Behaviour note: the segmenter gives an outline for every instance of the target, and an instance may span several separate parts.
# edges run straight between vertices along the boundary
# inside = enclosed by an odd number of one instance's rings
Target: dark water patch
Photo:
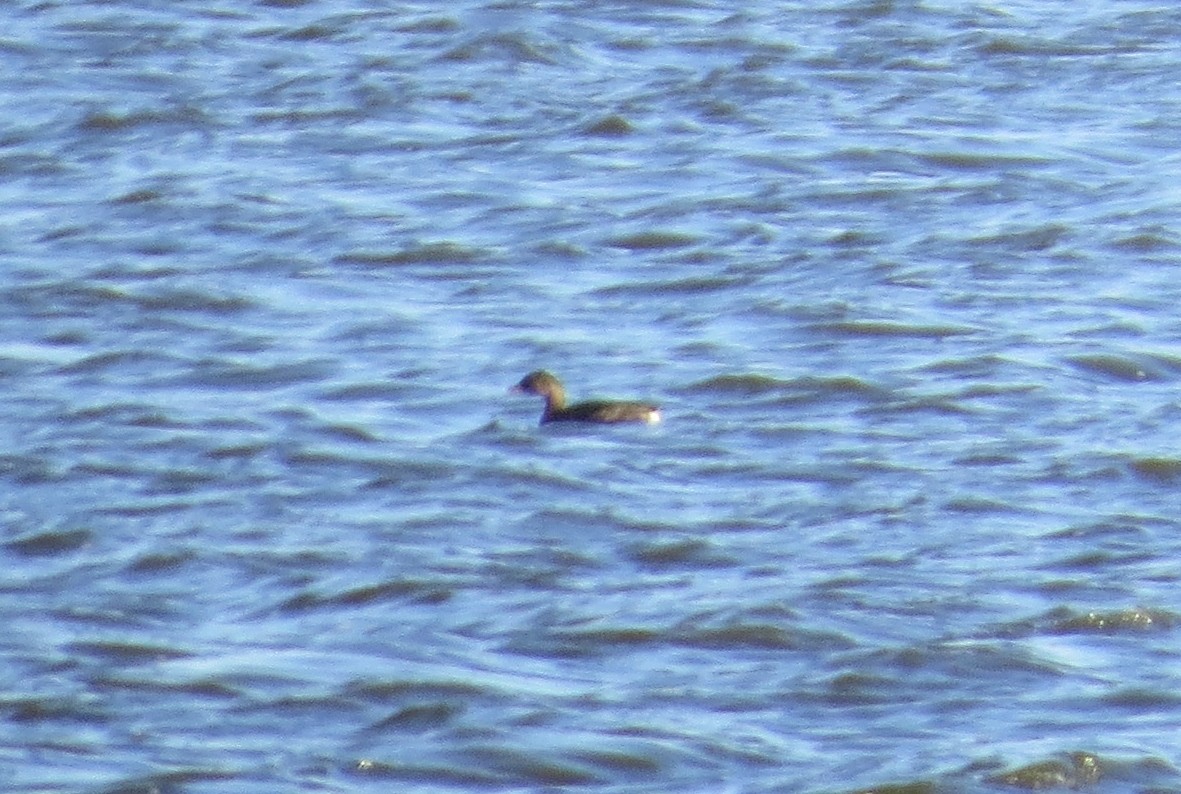
[[[583,128],[583,134],[594,137],[626,137],[635,131],[631,123],[624,117],[616,114],[612,114],[592,122]]]
[[[839,632],[802,628],[790,615],[757,609],[701,613],[665,627],[638,625],[602,624],[575,628],[532,626],[516,634],[503,648],[507,652],[547,659],[594,659],[653,648],[686,648],[723,654],[742,651],[803,652],[819,649],[847,649],[851,642]]]
[[[93,538],[92,531],[84,529],[74,529],[70,530],[57,530],[27,535],[5,542],[4,547],[17,554],[27,557],[48,557],[71,553],[80,549],[89,544]]]
[[[834,630],[803,628],[793,611],[779,604],[762,604],[739,609],[705,611],[686,618],[667,631],[667,640],[676,645],[709,650],[766,650],[770,651],[843,650],[850,648],[852,644],[849,638]]]
[[[365,728],[367,733],[384,732],[406,732],[419,733],[439,729],[451,723],[464,712],[464,708],[461,704],[439,702],[408,705]]]
[[[176,495],[202,493],[206,491],[209,485],[220,482],[223,478],[220,474],[198,469],[174,469],[153,474],[149,482],[144,485],[142,492],[144,496]]]
[[[189,652],[166,646],[128,641],[102,640],[70,642],[65,648],[73,653],[94,658],[105,663],[125,665],[151,664],[168,660],[186,658],[193,655]]]
[[[129,777],[93,790],[100,794],[178,794],[203,783],[223,784],[242,778],[242,772],[235,770],[211,767],[192,767]]]
[[[590,294],[597,297],[606,297],[622,295],[652,296],[657,295],[701,295],[733,289],[746,283],[746,278],[736,277],[718,276],[716,277],[693,277],[669,281],[651,281],[622,283],[594,289]]]
[[[177,573],[185,566],[198,560],[200,556],[193,550],[185,549],[171,552],[150,552],[138,556],[128,564],[126,569],[128,573],[141,576],[170,575]]]
[[[78,408],[62,415],[60,421],[73,425],[84,425],[93,424],[107,426],[118,426],[154,429],[174,429],[184,427],[184,425],[162,413],[158,406],[136,402],[128,401],[89,405]]]
[[[122,112],[102,110],[88,112],[77,123],[78,131],[87,135],[117,133],[145,127],[168,125],[198,128],[206,127],[211,122],[197,107],[177,106],[161,109],[145,109]]]
[[[1161,631],[1169,631],[1181,623],[1181,618],[1175,613],[1161,609],[1137,608],[1124,610],[1104,611],[1093,611],[1075,614],[1065,608],[1054,614],[1046,630],[1056,634],[1118,634],[1130,632]]]
[[[1066,362],[1086,373],[1096,375],[1110,381],[1127,383],[1172,380],[1181,372],[1181,361],[1171,357],[1130,354],[1086,354],[1067,358]]]
[[[209,290],[190,288],[172,288],[146,292],[128,294],[127,298],[145,312],[179,312],[218,315],[228,315],[237,314],[256,308],[254,300],[238,295],[227,295]]]
[[[530,752],[514,747],[486,745],[467,748],[460,754],[476,766],[501,774],[507,784],[519,786],[584,786],[607,783],[607,779],[593,770],[570,759],[563,758],[561,753],[551,753],[539,751]]]
[[[548,261],[555,261],[563,263],[571,263],[587,259],[592,254],[587,248],[572,242],[563,240],[545,240],[536,243],[530,250],[539,258]]]
[[[700,237],[692,234],[666,230],[652,230],[609,238],[603,243],[610,247],[634,251],[654,251],[689,247],[698,243]]]
[[[1147,481],[1161,485],[1171,486],[1181,483],[1181,458],[1151,457],[1131,459],[1128,464],[1130,470],[1137,476]]]
[[[1086,751],[1062,752],[1050,758],[995,771],[1002,764],[994,757],[967,764],[954,772],[938,776],[933,779],[880,785],[853,790],[848,794],[935,794],[966,791],[1135,791],[1144,794],[1175,791],[1178,778],[1177,769],[1162,759],[1151,757],[1123,759]]]
[[[984,397],[1031,393],[1042,387],[1024,366],[995,355],[972,355],[942,358],[914,369],[924,376],[935,376],[942,380],[952,379],[967,382],[963,397]]]
[[[19,351],[11,350],[0,353],[0,378],[10,382],[16,379],[32,376],[43,368],[46,360],[53,357],[52,351],[37,350],[33,349]]]
[[[488,257],[479,249],[452,242],[436,242],[417,245],[394,251],[354,251],[338,255],[334,261],[341,264],[380,268],[413,265],[439,265],[472,264],[483,261]]]
[[[755,373],[718,375],[696,382],[675,391],[690,395],[702,394],[752,396],[775,394],[787,396],[797,396],[801,391],[818,397],[838,397],[859,396],[879,397],[885,393],[882,389],[857,378],[849,376],[810,376],[786,380]]]
[[[72,174],[77,178],[81,178],[81,174],[58,156],[45,152],[24,152],[0,155],[0,174],[9,180],[62,177],[67,179]],[[62,228],[68,236],[73,233],[71,229],[81,232],[77,227],[71,225]]]
[[[969,417],[978,413],[979,409],[974,406],[965,405],[953,398],[936,395],[926,396],[907,397],[885,401],[862,407],[858,411],[860,415],[879,417],[902,416],[916,414],[927,414],[950,417]]]
[[[737,622],[726,626],[692,628],[684,627],[675,631],[673,637],[674,643],[692,648],[721,651],[746,650],[786,651],[799,650],[807,646],[796,633],[780,626],[750,622]]]
[[[814,700],[824,707],[860,707],[882,705],[897,702],[906,695],[899,694],[900,682],[895,676],[871,672],[861,672],[845,671],[828,676],[820,681],[812,683],[803,696],[807,699]]]
[[[200,499],[172,499],[156,497],[149,497],[109,503],[92,509],[94,515],[120,518],[137,519],[191,513],[196,511],[240,508],[240,503],[233,499],[204,496]]]
[[[1006,453],[980,452],[966,455],[952,461],[954,465],[968,467],[1001,467],[1015,465],[1022,463],[1021,458]]]
[[[449,34],[454,33],[461,29],[460,23],[454,17],[425,15],[423,17],[403,24],[399,24],[394,28],[400,32],[428,34]]]
[[[1042,386],[1030,383],[1026,384],[999,385],[993,384],[976,384],[968,385],[955,395],[955,399],[966,400],[990,400],[996,398],[1005,398],[1035,393],[1040,390]]]
[[[545,508],[530,514],[521,521],[523,526],[539,528],[569,537],[606,537],[617,531],[639,531],[644,532],[669,530],[676,528],[662,521],[626,515],[612,509],[552,508]],[[585,481],[578,481],[584,489],[593,490]],[[564,482],[564,478],[559,478],[558,483]]]
[[[166,197],[166,193],[155,189],[145,188],[131,191],[111,199],[112,205],[134,205],[151,203],[159,201]]]
[[[208,459],[217,461],[236,460],[246,461],[256,458],[268,451],[271,447],[269,442],[246,442],[229,444],[215,447],[202,453]]]
[[[1056,484],[1071,484],[1078,485],[1086,483],[1097,485],[1103,483],[1115,483],[1127,478],[1128,470],[1115,456],[1093,456],[1085,453],[1069,458],[1056,458],[1050,461],[1033,477],[1034,481]]]
[[[1103,696],[1100,701],[1105,705],[1125,709],[1140,714],[1147,712],[1176,711],[1181,709],[1181,695],[1175,692],[1144,688],[1133,687],[1119,689]]]
[[[104,725],[112,719],[111,715],[98,706],[97,700],[93,697],[65,696],[15,696],[0,698],[0,713],[13,723],[38,725],[45,723],[67,722],[94,725]]]
[[[195,363],[187,374],[175,378],[183,385],[214,389],[227,389],[247,391],[272,391],[298,385],[323,381],[335,372],[336,362],[322,358],[268,365],[229,361],[221,358],[205,360]]]
[[[249,711],[253,719],[295,719],[311,721],[318,720],[349,719],[350,721],[359,717],[361,709],[357,704],[342,701],[338,698],[327,696],[296,694],[286,694],[258,700],[237,708]]]
[[[203,314],[228,315],[242,312],[254,307],[254,302],[241,296],[224,294],[214,290],[178,287],[136,290],[114,285],[72,280],[15,288],[0,294],[0,299],[9,303],[24,316],[28,315],[76,321],[80,318],[99,316],[103,309],[130,308],[151,315],[163,311]],[[138,279],[170,277],[173,273],[170,269],[158,274],[138,273],[133,276]],[[103,273],[97,273],[94,278],[103,278]]]
[[[1114,240],[1111,244],[1114,249],[1135,253],[1153,253],[1177,249],[1179,243],[1175,234],[1171,231],[1162,227],[1153,227]]]
[[[79,360],[60,367],[58,371],[63,374],[103,374],[131,370],[136,371],[170,369],[178,363],[167,356],[151,351],[135,349],[136,350],[110,351],[88,355]]]
[[[368,429],[351,424],[333,423],[325,425],[319,429],[319,434],[333,440],[349,443],[355,443],[367,445],[380,441],[380,437]]]
[[[1029,35],[987,33],[978,37],[976,48],[979,53],[986,56],[1047,56],[1051,58],[1081,58],[1085,57],[1104,58],[1112,55],[1136,51],[1135,47],[1129,50],[1127,45],[1071,43],[1068,40]]]
[[[660,632],[649,628],[629,626],[600,626],[580,629],[531,629],[512,638],[502,647],[506,652],[544,659],[576,660],[601,658],[627,652],[639,647],[659,645],[664,639]]]
[[[963,496],[947,501],[944,505],[945,509],[953,513],[974,514],[989,514],[1011,512],[1019,512],[1022,507],[999,499],[995,499],[978,496]]]
[[[254,114],[251,120],[261,126],[273,126],[281,128],[303,130],[335,124],[346,124],[358,121],[362,117],[354,107],[344,107],[342,108],[330,108],[314,110],[286,109],[278,111],[265,111]]]
[[[790,385],[802,402],[825,403],[837,400],[853,400],[859,402],[877,403],[889,399],[891,392],[886,388],[852,376],[807,376],[791,380]]]
[[[452,597],[452,589],[434,581],[398,579],[371,585],[362,586],[329,595],[307,591],[287,599],[279,605],[279,609],[286,612],[303,612],[328,608],[355,607],[392,602],[397,602],[420,605],[434,605],[446,602]]]
[[[373,435],[361,429],[348,430],[343,427],[329,425],[313,429],[316,436],[327,440],[327,447],[310,441],[294,446],[283,446],[275,450],[277,457],[286,465],[293,468],[322,469],[328,471],[335,470],[342,474],[347,472],[354,476],[369,476],[386,470],[386,460],[382,457],[366,457],[361,454],[361,448],[373,445],[378,440]]]
[[[43,343],[57,347],[78,347],[92,343],[93,337],[91,334],[81,329],[70,329],[56,331],[48,334],[44,337]]]
[[[1014,638],[1035,635],[1111,635],[1168,632],[1181,624],[1181,616],[1164,609],[1139,608],[1081,612],[1067,607],[1057,607],[1042,615],[1005,624],[996,628],[994,634],[1001,637]]]
[[[439,700],[447,702],[455,702],[489,695],[488,689],[473,684],[456,680],[399,679],[388,680],[363,679],[348,682],[340,691],[343,696],[378,703],[431,702]]]
[[[653,542],[632,544],[627,550],[628,558],[644,567],[659,569],[677,568],[694,569],[703,569],[729,567],[739,563],[736,559],[719,551],[715,546],[707,541],[698,539],[683,539],[669,542]]]
[[[1101,318],[1099,322],[1089,327],[1081,327],[1073,333],[1073,337],[1080,340],[1099,340],[1103,342],[1114,344],[1127,340],[1137,340],[1144,339],[1148,334],[1144,327],[1131,319],[1123,318],[1114,319],[1106,318]],[[1140,310],[1136,306],[1129,304],[1122,307],[1134,312]]]
[[[1087,752],[1071,752],[1058,758],[1037,762],[988,777],[987,782],[1031,791],[1057,788],[1077,790],[1097,784],[1104,775],[1104,764],[1097,755]]]
[[[1034,657],[1017,644],[987,639],[965,641],[935,642],[865,652],[857,650],[838,661],[840,670],[819,679],[816,695],[820,702],[848,705],[866,705],[909,702],[926,688],[948,680],[972,682],[971,686],[961,691],[961,697],[973,698],[969,691],[977,687],[987,687],[992,696],[999,696],[998,688],[1016,694],[1061,680],[1063,672],[1054,666]]]
[[[849,794],[939,794],[943,789],[933,781],[912,781],[914,782],[896,783],[879,785],[866,789],[859,789],[849,792]]]
[[[828,245],[838,248],[850,249],[867,248],[884,243],[884,238],[880,235],[861,230],[847,229],[835,233],[828,237],[826,241]]]
[[[156,283],[186,279],[192,275],[189,271],[181,267],[146,262],[138,260],[134,262],[120,262],[103,264],[90,272],[88,277],[94,281],[114,283],[121,285],[140,283]],[[84,286],[90,282],[82,281],[80,282],[66,282],[62,285],[67,287],[75,283]]]
[[[665,764],[656,751],[645,748],[641,750],[631,751],[623,749],[582,750],[572,754],[573,758],[602,769],[614,778],[619,775],[648,777],[664,768]]]
[[[218,680],[207,679],[176,682],[160,680],[154,670],[145,678],[135,678],[124,675],[116,675],[102,674],[91,679],[91,684],[97,691],[119,690],[159,695],[191,696],[204,700],[209,699],[231,701],[238,701],[244,697],[243,691]]]
[[[974,355],[972,356],[943,358],[922,366],[919,371],[928,373],[941,374],[968,379],[994,378],[1005,363],[1000,357],[993,355]]]
[[[811,330],[826,335],[835,335],[869,339],[886,338],[943,339],[978,333],[978,329],[963,326],[912,324],[881,321],[852,321],[821,322],[811,326]]]
[[[995,152],[937,152],[914,155],[919,162],[944,170],[946,169],[962,171],[994,171],[999,169],[1049,167],[1054,163],[1051,158]]]
[[[1066,540],[1075,540],[1098,541],[1102,543],[1116,542],[1127,548],[1141,548],[1150,543],[1152,538],[1147,527],[1156,524],[1167,530],[1173,530],[1179,525],[1174,522],[1162,521],[1146,521],[1140,518],[1126,517],[1073,525],[1052,531],[1044,535],[1047,539],[1055,541]]]
[[[330,41],[346,32],[341,26],[332,26],[325,24],[317,23],[283,31],[276,36],[281,40],[296,42],[307,42]]]
[[[997,249],[1017,254],[1046,251],[1054,247],[1070,236],[1070,228],[1060,224],[1051,223],[1030,228],[1013,228],[990,234],[969,238],[971,245],[992,249]]]
[[[557,65],[558,61],[545,52],[541,46],[533,42],[526,36],[515,33],[491,33],[481,35],[448,50],[439,57],[440,61],[448,62],[467,63],[473,62],[518,65],[526,64]]]
[[[319,395],[319,399],[342,402],[360,402],[365,403],[377,401],[401,402],[411,397],[424,398],[434,393],[420,374],[409,380],[401,376],[396,375],[389,379],[345,384],[329,387]]]
[[[460,471],[454,463],[409,458],[390,459],[386,458],[377,467],[376,474],[361,487],[368,490],[398,489],[415,486],[425,486],[436,483],[454,480]]]
[[[151,429],[176,429],[186,427],[183,424],[157,410],[150,410],[129,419],[124,423],[129,427]]]
[[[564,589],[572,574],[607,569],[607,562],[598,555],[555,548],[531,548],[527,550],[516,550],[489,554],[490,563],[481,573],[494,577],[498,586],[516,587],[521,586],[537,591],[546,590],[556,591]]]
[[[1151,562],[1158,557],[1151,549],[1137,550],[1124,547],[1119,549],[1097,549],[1084,551],[1058,559],[1046,567],[1066,571],[1094,573]]]

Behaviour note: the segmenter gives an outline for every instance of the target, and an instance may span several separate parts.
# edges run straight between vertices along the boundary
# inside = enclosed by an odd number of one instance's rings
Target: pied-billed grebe
[[[659,407],[647,403],[628,401],[590,400],[567,406],[565,391],[560,381],[548,371],[538,370],[526,375],[511,391],[538,395],[545,398],[545,408],[540,420],[542,424],[559,421],[603,423],[634,422],[658,423],[661,419]]]

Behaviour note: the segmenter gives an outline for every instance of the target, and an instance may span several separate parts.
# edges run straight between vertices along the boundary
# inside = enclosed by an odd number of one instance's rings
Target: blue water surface
[[[1150,2],[1008,4],[921,2],[746,3],[404,2],[385,0],[202,2],[18,0],[0,8],[0,372],[7,388],[0,412],[0,789],[24,792],[812,792],[1167,791],[1180,788],[1181,500],[1181,243],[1178,237],[1181,9]],[[555,371],[574,397],[638,397],[662,404],[662,426],[537,426],[541,403],[505,392],[528,370]]]

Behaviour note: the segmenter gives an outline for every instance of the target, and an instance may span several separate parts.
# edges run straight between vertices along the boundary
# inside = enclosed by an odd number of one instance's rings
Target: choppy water
[[[0,38],[0,365],[5,385],[0,462],[0,789],[17,792],[578,791],[633,792],[986,792],[1064,786],[1104,792],[1181,790],[1181,452],[1181,239],[1180,7],[1157,3],[755,2],[576,3],[18,1],[3,5]],[[528,369],[555,369],[575,393],[658,399],[667,419],[661,428],[537,428],[538,403],[504,393]]]

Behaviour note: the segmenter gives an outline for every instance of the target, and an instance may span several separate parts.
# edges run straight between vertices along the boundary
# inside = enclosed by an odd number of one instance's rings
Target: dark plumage
[[[560,421],[604,423],[633,422],[657,423],[661,419],[658,407],[652,404],[630,401],[590,400],[567,406],[565,391],[560,381],[548,371],[537,370],[524,377],[511,391],[538,395],[545,398],[545,408],[541,417],[541,423]]]

